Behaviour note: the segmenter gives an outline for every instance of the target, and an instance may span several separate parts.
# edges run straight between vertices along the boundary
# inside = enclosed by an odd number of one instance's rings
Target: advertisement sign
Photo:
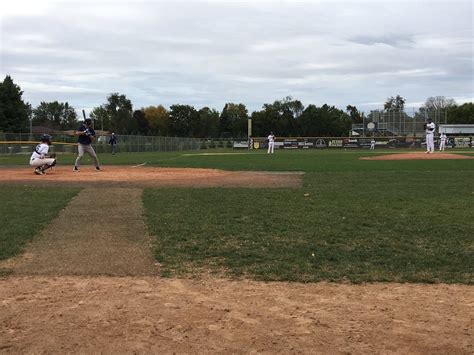
[[[356,137],[332,137],[328,138],[310,137],[288,137],[275,140],[275,149],[307,149],[346,148],[368,149],[371,144],[371,140],[375,138],[376,144],[376,148],[403,148],[426,147],[426,143],[422,137]],[[266,149],[269,145],[265,137],[257,137],[251,138],[247,141],[243,139],[234,141],[233,144],[234,148]],[[464,148],[474,148],[474,136],[457,137],[450,137],[447,143],[447,148],[455,147]],[[436,142],[439,143],[439,138]]]
[[[458,147],[470,147],[471,139],[470,137],[455,137],[454,140],[455,146]]]
[[[317,148],[322,149],[327,147],[327,144],[325,139],[319,138],[317,140],[316,138],[315,144],[315,148]]]
[[[249,142],[247,141],[234,141],[233,144],[233,148],[244,148],[248,149],[249,147]]]
[[[304,141],[298,142],[298,147],[301,148],[306,149],[315,147],[313,142],[308,140],[309,139],[304,139]]]
[[[283,142],[283,148],[288,149],[297,149],[298,147],[298,139],[294,138],[295,139],[285,139]]]
[[[342,147],[343,145],[343,140],[341,139],[331,139],[330,141],[329,139],[329,143],[328,146],[331,147]]]
[[[345,138],[343,141],[343,146],[346,148],[358,148],[359,146],[359,142],[357,138]]]

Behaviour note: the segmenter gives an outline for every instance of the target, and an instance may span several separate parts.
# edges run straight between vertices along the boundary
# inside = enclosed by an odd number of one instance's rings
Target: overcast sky
[[[304,105],[326,103],[344,109],[349,103],[364,111],[382,107],[386,98],[399,94],[407,100],[406,107],[418,106],[431,96],[447,96],[461,103],[474,101],[473,58],[473,1],[240,1],[56,1],[28,1],[14,0],[1,2],[1,79],[9,74],[24,92],[23,98],[34,106],[43,101],[67,101],[78,110],[89,110],[106,102],[106,96],[113,92],[124,94],[132,101],[135,109],[152,105],[190,104],[198,109],[207,106],[221,110],[226,102],[244,103],[250,111],[261,109],[262,105],[289,96],[302,101]]]

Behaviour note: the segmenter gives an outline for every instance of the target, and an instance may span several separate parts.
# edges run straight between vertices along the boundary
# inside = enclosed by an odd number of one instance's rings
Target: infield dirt
[[[363,160],[421,160],[451,160],[474,159],[474,157],[470,156],[457,154],[436,152],[428,154],[424,152],[411,152],[407,153],[401,153],[380,155],[371,157],[362,157],[358,159]]]

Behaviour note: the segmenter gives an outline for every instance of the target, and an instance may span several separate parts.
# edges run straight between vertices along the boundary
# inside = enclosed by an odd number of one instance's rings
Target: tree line
[[[90,117],[94,120],[96,129],[112,132],[122,135],[148,135],[204,138],[221,137],[243,138],[247,136],[248,119],[252,118],[252,136],[267,136],[271,130],[279,136],[347,136],[352,124],[366,122],[377,112],[404,112],[406,100],[399,95],[387,98],[383,109],[371,111],[366,117],[364,112],[360,112],[355,105],[347,105],[345,111],[326,104],[318,106],[311,104],[305,107],[300,101],[290,97],[264,104],[260,110],[249,113],[245,105],[241,103],[226,103],[221,111],[208,107],[197,109],[193,106],[180,104],[172,105],[167,109],[162,105],[144,107],[134,110],[131,100],[122,94],[112,93],[106,98],[106,102],[90,111]],[[35,108],[22,100],[23,92],[9,75],[0,84],[0,131],[17,133],[29,132],[30,126],[42,126],[57,130],[71,130],[77,128],[80,120],[75,109],[67,102],[42,102]],[[474,124],[474,103],[466,103],[458,106],[453,99],[438,96],[429,98],[415,115],[423,115],[426,111],[443,109],[447,110],[447,123],[457,123]]]

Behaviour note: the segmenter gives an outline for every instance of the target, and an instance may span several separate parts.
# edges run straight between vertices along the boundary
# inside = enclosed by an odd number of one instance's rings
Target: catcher
[[[36,146],[30,158],[30,166],[35,167],[34,173],[38,175],[44,175],[46,170],[56,165],[56,154],[48,154],[49,150],[49,146],[51,145],[51,141],[52,137],[48,134],[44,134],[41,138],[41,143]]]

